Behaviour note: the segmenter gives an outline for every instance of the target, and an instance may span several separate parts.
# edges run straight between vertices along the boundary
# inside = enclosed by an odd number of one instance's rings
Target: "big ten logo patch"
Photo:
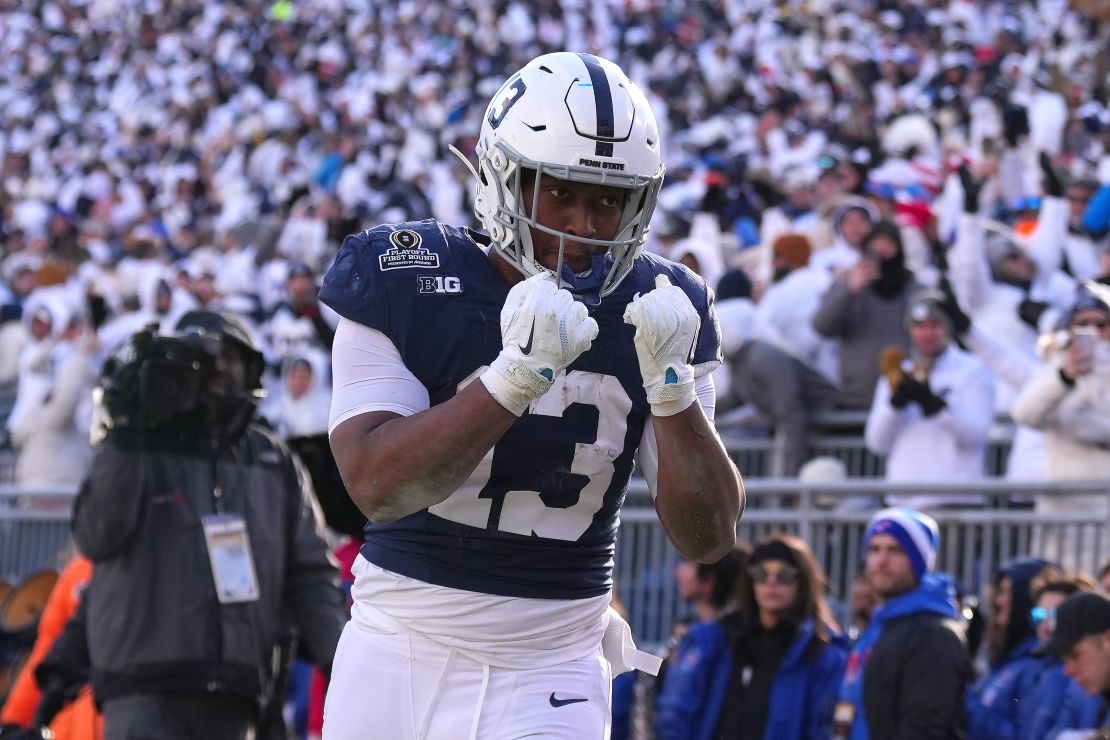
[[[380,267],[382,271],[393,269],[412,268],[439,268],[439,256],[422,246],[420,234],[408,229],[402,229],[391,233],[389,237],[390,245],[386,252],[379,256]]]
[[[462,283],[460,278],[454,276],[434,275],[422,275],[417,277],[419,294],[436,294],[457,295],[462,293]]]

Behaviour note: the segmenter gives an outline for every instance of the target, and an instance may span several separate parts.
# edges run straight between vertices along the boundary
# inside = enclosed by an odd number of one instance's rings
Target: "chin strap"
[[[597,307],[601,302],[600,290],[607,272],[608,262],[607,255],[599,254],[591,256],[591,265],[587,273],[583,277],[576,274],[566,262],[562,261],[562,255],[560,251],[560,269],[557,274],[559,287],[565,288],[579,301],[589,307]]]

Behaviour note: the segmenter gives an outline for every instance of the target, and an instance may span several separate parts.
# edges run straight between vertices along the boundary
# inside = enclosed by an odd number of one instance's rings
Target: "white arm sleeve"
[[[647,484],[653,500],[656,495],[656,489],[658,469],[658,453],[657,442],[653,422],[649,416],[637,456],[638,464]],[[710,373],[695,379],[695,391],[698,401],[711,425],[715,416],[715,387]]]
[[[426,388],[404,364],[397,348],[388,337],[381,332],[342,317],[337,327],[332,348],[333,388],[328,429],[329,435],[339,424],[357,415],[375,411],[388,411],[408,417],[430,407],[430,398]]]

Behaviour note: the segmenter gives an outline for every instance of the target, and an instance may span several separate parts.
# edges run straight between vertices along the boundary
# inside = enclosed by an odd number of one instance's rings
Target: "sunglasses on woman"
[[[1035,607],[1030,610],[1030,618],[1035,628],[1048,619],[1055,617],[1056,613],[1056,609],[1048,609],[1041,607]]]
[[[776,564],[762,563],[749,567],[748,572],[754,583],[764,583],[773,577],[779,583],[785,585],[792,585],[798,582],[800,574],[796,567],[786,564]]]

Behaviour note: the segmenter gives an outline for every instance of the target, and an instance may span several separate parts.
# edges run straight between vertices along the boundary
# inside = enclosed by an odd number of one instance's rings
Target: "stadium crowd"
[[[797,475],[813,455],[808,441],[818,412],[841,408],[867,415],[862,435],[893,481],[968,481],[985,477],[987,436],[997,413],[1014,421],[1013,443],[1005,474],[1011,480],[1110,479],[1110,18],[1099,22],[1097,4],[1008,0],[731,0],[688,2],[579,0],[364,3],[323,0],[232,3],[0,0],[0,393],[20,486],[78,485],[92,464],[93,389],[104,361],[135,331],[153,322],[167,332],[191,309],[225,310],[240,317],[265,357],[267,398],[259,412],[283,438],[316,439],[327,432],[331,340],[338,318],[315,294],[344,237],[377,224],[429,218],[473,225],[471,176],[448,147],[471,158],[485,105],[509,71],[545,50],[586,49],[619,62],[648,95],[661,126],[667,173],[647,248],[688,265],[716,289],[727,363],[717,373],[718,413],[747,405],[767,419],[784,443],[783,475]],[[706,604],[669,666],[691,648],[737,651],[749,672],[698,664],[682,694],[664,679],[629,724],[662,737],[712,737],[722,726],[743,737],[763,736],[792,705],[774,693],[798,635],[813,636],[826,663],[852,666],[851,649],[823,604],[821,567],[802,543],[781,539],[737,556],[724,582],[702,588]],[[968,737],[1046,737],[1048,730],[1098,726],[1100,711],[1051,657],[1031,651],[1052,636],[1037,630],[1070,594],[1095,589],[1074,563],[1037,561],[999,571],[983,651],[971,640],[966,679],[980,671],[965,698]],[[695,728],[673,712],[719,700],[727,688],[768,709],[752,723],[729,710]],[[1110,497],[1038,497],[1037,511],[1110,518]],[[887,501],[921,510],[979,506],[977,497],[928,495]],[[763,588],[792,579],[799,601],[764,620]],[[828,724],[839,701],[864,706],[874,695],[827,678]],[[939,585],[937,610],[963,635],[962,614]],[[1043,708],[1068,706],[1072,715],[1032,716]],[[915,589],[931,578],[924,565],[914,570]],[[1079,560],[1100,563],[1107,553],[1090,550]],[[858,610],[862,637],[872,609]]]

